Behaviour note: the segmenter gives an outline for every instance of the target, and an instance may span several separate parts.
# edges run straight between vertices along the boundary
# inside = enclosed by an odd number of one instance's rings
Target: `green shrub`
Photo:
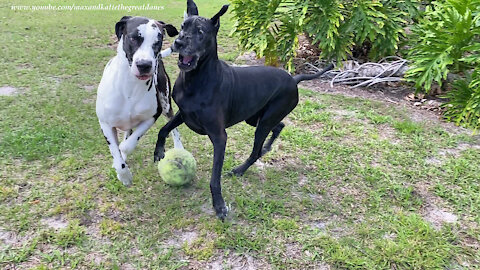
[[[413,34],[410,37],[411,51],[409,52],[410,68],[407,73],[407,78],[414,81],[418,92],[422,90],[428,93],[431,89],[432,83],[436,82],[441,86],[450,71],[459,72],[464,72],[472,68],[471,62],[465,61],[464,57],[472,53],[475,49],[474,44],[480,42],[480,0],[446,0],[442,1],[433,1],[431,5],[427,6],[424,13],[418,24],[412,27]]]
[[[477,68],[468,79],[456,81],[453,85],[453,90],[447,93],[447,97],[450,101],[446,105],[446,109],[445,116],[447,120],[454,122],[458,125],[471,128],[478,129],[480,126],[480,68]]]
[[[267,64],[276,65],[278,59],[283,62],[289,70],[293,70],[293,62],[298,44],[298,35],[304,33],[312,39],[314,44],[318,46],[322,53],[321,57],[326,59],[345,60],[351,54],[354,47],[365,47],[371,49],[367,52],[372,59],[393,54],[397,51],[401,40],[405,36],[404,29],[414,17],[418,15],[417,0],[394,1],[384,0],[379,1],[365,0],[327,0],[321,1],[305,0],[232,0],[236,22],[233,33],[238,36],[242,49],[255,51],[259,57],[265,56]]]

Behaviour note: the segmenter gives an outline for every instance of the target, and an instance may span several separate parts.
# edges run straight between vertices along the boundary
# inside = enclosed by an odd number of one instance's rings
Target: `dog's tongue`
[[[193,60],[193,56],[183,56],[183,64],[188,64]]]

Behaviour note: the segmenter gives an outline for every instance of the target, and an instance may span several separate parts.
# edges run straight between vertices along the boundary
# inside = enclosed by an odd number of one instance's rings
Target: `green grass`
[[[247,263],[258,269],[312,269],[326,267],[333,269],[473,269],[479,265],[480,226],[480,149],[476,136],[427,121],[418,122],[411,119],[406,109],[370,100],[324,94],[301,88],[299,105],[286,120],[286,127],[271,151],[242,177],[223,177],[222,186],[225,199],[232,209],[228,220],[224,224],[215,218],[211,205],[209,182],[213,150],[208,138],[194,133],[182,125],[180,130],[185,147],[196,157],[198,167],[196,180],[187,188],[172,188],[161,181],[152,159],[156,133],[166,120],[162,117],[143,138],[128,161],[134,175],[134,185],[127,189],[116,178],[108,148],[100,131],[94,109],[95,91],[105,64],[116,53],[108,46],[114,35],[114,25],[127,11],[98,12],[10,11],[11,2],[0,0],[1,43],[0,86],[9,85],[20,90],[19,96],[0,98],[0,269],[204,269],[213,264],[229,269]],[[248,157],[252,147],[254,128],[242,123],[229,129],[224,169],[225,174]],[[144,15],[180,26],[185,6],[184,1],[169,0],[159,2],[166,10],[133,12],[127,15]],[[228,36],[234,24],[228,12],[222,19],[219,41],[220,58],[233,62],[238,54],[235,40]],[[197,1],[201,14],[209,17],[216,13],[226,1]],[[436,209],[456,215],[457,222],[450,224],[432,218]],[[178,72],[174,57],[165,58],[168,72],[173,79]],[[26,4],[45,4],[49,1],[32,1]],[[122,1],[123,5],[136,4],[140,1]],[[81,4],[99,4],[90,0]],[[167,147],[174,145],[169,138]]]

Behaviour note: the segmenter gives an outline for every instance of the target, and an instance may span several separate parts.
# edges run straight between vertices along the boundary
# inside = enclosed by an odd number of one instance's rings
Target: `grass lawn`
[[[327,94],[301,89],[301,102],[285,121],[287,125],[273,149],[242,177],[229,177],[225,174],[248,157],[252,146],[254,129],[243,123],[229,129],[223,180],[223,194],[232,211],[225,224],[216,219],[211,206],[209,182],[213,151],[209,138],[192,133],[184,124],[180,129],[184,145],[196,158],[198,165],[197,179],[190,187],[173,189],[161,181],[153,161],[153,151],[157,132],[166,121],[162,116],[141,141],[128,161],[135,178],[132,188],[124,188],[111,168],[112,159],[99,127],[95,113],[96,88],[106,63],[113,55],[114,25],[124,15],[143,15],[180,26],[186,1],[164,0],[149,4],[165,6],[165,10],[132,12],[120,11],[11,11],[12,1],[0,0],[0,87],[14,87],[18,93],[13,96],[0,96],[0,269],[474,269],[480,266],[480,146],[477,138],[462,130],[448,128],[437,122],[411,119],[409,110],[376,101]],[[222,19],[219,41],[220,58],[233,61],[239,53],[234,39],[228,36],[234,25],[229,12]],[[197,0],[201,16],[213,16],[227,0]],[[178,73],[175,56],[165,59],[170,77],[174,79]],[[139,5],[140,1],[101,1],[106,4]],[[30,0],[21,3],[27,5],[49,4],[54,2]],[[75,3],[84,5],[101,3],[89,0]],[[64,6],[75,1],[55,1]],[[169,138],[167,147],[174,146]]]

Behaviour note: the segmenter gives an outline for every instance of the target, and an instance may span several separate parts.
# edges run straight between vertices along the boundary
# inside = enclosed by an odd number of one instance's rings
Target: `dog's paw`
[[[123,186],[131,186],[133,177],[131,172],[128,167],[128,166],[125,165],[125,167],[120,169],[121,170],[116,170],[117,174],[117,178],[125,185]]]
[[[237,167],[227,174],[229,176],[231,176],[229,177],[235,176],[239,177],[244,175],[245,171],[243,168],[239,167]]]
[[[227,216],[229,211],[229,208],[225,205],[223,205],[219,207],[214,207],[216,214],[217,217],[223,222]]]
[[[160,161],[160,160],[164,158],[165,154],[164,148],[163,147],[159,149],[157,149],[155,150],[154,155],[154,162]]]

